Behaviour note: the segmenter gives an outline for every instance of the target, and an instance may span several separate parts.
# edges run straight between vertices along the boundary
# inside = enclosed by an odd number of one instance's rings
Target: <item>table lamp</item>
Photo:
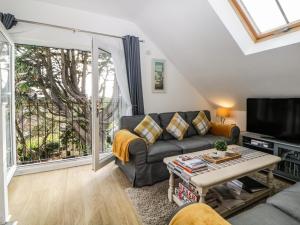
[[[225,108],[221,107],[217,109],[216,114],[217,117],[220,117],[221,123],[222,124],[226,123],[225,122],[225,119],[229,117],[230,115],[230,110],[229,108]]]

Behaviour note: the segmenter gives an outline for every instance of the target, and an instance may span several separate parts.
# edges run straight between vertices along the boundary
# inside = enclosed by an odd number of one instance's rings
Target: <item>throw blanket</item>
[[[116,133],[114,138],[112,150],[114,155],[119,159],[124,162],[128,162],[129,160],[129,146],[131,142],[137,139],[143,139],[125,129],[124,129],[122,130],[121,130]]]
[[[212,121],[211,126],[210,133],[217,136],[223,136],[229,138],[231,138],[231,132],[232,128],[236,125],[223,124],[213,123]]]
[[[169,225],[229,225],[231,224],[224,219],[215,211],[212,208],[205,204],[201,203],[196,203],[187,206],[180,210],[172,219]]]

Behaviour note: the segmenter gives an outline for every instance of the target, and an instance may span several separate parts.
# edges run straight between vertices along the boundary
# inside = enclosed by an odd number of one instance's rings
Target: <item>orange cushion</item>
[[[233,124],[222,124],[211,122],[211,126],[210,133],[217,136],[223,136],[229,138],[231,137],[231,131],[234,126],[235,128],[235,125]]]

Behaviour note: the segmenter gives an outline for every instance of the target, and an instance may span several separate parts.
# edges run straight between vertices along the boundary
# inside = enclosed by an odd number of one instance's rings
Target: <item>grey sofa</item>
[[[163,162],[163,158],[176,155],[212,148],[214,143],[218,139],[223,138],[227,140],[228,144],[232,144],[238,141],[240,131],[238,127],[234,127],[231,131],[231,136],[228,138],[208,134],[204,136],[199,136],[193,126],[192,121],[200,111],[190,111],[188,112],[178,112],[190,126],[187,131],[183,140],[179,141],[167,132],[166,128],[175,112],[156,114],[157,113],[148,114],[163,128],[163,132],[155,144],[147,146],[147,144],[142,140],[137,140],[131,143],[129,147],[129,162],[124,164],[121,160],[116,159],[116,163],[126,175],[134,187],[141,187],[147,185],[151,185],[157,182],[167,179],[169,176],[166,166]],[[134,128],[140,123],[144,116],[125,116],[121,118],[120,125],[120,129],[126,129],[134,133]],[[205,111],[206,115],[209,120],[211,119],[209,111]]]
[[[267,199],[266,204],[261,204],[251,209],[229,219],[229,222],[233,225],[300,225],[300,183],[296,183],[296,184],[286,189]]]

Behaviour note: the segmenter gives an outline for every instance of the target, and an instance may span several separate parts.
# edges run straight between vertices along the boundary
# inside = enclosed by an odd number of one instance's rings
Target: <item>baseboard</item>
[[[13,222],[7,222],[4,224],[1,225],[17,225],[19,223],[15,221]]]
[[[14,175],[15,176],[19,176],[29,174],[44,172],[56,170],[60,169],[64,169],[73,167],[87,165],[91,164],[92,160],[92,156],[85,156],[87,157],[83,157],[71,159],[65,159],[48,162],[30,164],[26,165],[22,165],[18,166]]]

